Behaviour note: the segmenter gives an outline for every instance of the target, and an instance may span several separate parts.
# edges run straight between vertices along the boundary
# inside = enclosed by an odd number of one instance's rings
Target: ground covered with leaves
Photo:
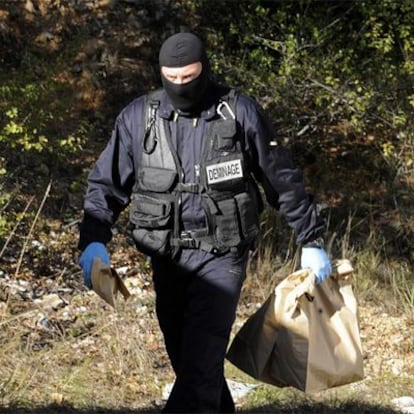
[[[155,412],[163,405],[163,388],[174,379],[169,365],[154,312],[154,297],[150,272],[144,261],[138,264],[138,255],[133,247],[126,245],[113,254],[113,262],[132,294],[126,303],[120,297],[114,310],[92,291],[87,291],[82,285],[80,271],[72,272],[72,276],[54,279],[25,277],[0,280],[1,291],[6,295],[0,303],[0,339],[2,346],[1,363],[0,402],[6,412],[50,412],[59,413],[68,412],[81,413],[100,408],[104,412]],[[364,359],[365,377],[362,381],[313,395],[307,395],[293,389],[282,389],[262,384],[237,402],[241,412],[265,412],[345,413],[350,412],[398,412],[392,405],[395,398],[413,396],[414,372],[414,350],[412,341],[413,315],[393,315],[377,304],[362,302],[359,306]],[[239,308],[234,333],[257,308],[264,299],[245,290]],[[246,384],[259,384],[227,363],[226,368],[230,380]]]

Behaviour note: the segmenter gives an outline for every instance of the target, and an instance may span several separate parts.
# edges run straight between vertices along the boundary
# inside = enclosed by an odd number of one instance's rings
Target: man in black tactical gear
[[[223,374],[225,355],[242,285],[245,278],[248,253],[259,231],[260,194],[256,182],[262,185],[269,203],[279,210],[296,233],[298,243],[302,244],[301,267],[313,269],[319,283],[331,274],[331,264],[320,241],[325,226],[310,196],[306,193],[301,172],[293,164],[287,150],[276,142],[272,125],[257,102],[227,87],[215,84],[210,77],[209,63],[203,42],[193,33],[178,33],[168,38],[160,48],[159,63],[163,88],[134,100],[118,115],[110,141],[90,173],[84,204],[84,216],[80,229],[79,247],[82,252],[79,262],[83,270],[86,285],[91,287],[91,271],[94,258],[100,258],[109,265],[109,257],[105,246],[111,240],[111,228],[124,208],[130,204],[130,219],[134,227],[132,234],[138,249],[151,257],[157,314],[176,379],[163,413],[231,413],[235,410],[233,400]]]

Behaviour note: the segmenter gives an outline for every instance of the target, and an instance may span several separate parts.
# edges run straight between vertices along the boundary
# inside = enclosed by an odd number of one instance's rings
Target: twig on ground
[[[41,212],[51,189],[52,181],[50,181],[47,187],[40,205],[37,212],[25,241],[18,261],[14,277],[18,277],[17,276],[20,270],[21,265],[26,248],[31,236],[38,219]]]
[[[28,202],[27,203],[25,209],[24,209],[21,217],[16,223],[8,237],[5,242],[0,252],[0,258],[1,258],[8,245],[10,241],[14,235],[18,227],[24,218],[27,211],[33,200],[35,196],[32,196]]]

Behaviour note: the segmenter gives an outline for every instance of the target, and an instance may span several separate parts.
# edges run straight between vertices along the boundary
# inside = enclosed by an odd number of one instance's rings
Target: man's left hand
[[[325,279],[329,277],[332,272],[332,268],[331,263],[328,257],[326,252],[323,248],[317,247],[303,247],[301,257],[301,265],[302,269],[310,268],[315,274],[317,284],[322,283]]]

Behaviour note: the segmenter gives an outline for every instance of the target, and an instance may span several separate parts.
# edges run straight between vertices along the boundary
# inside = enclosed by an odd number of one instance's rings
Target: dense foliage
[[[408,195],[413,181],[414,136],[413,125],[414,93],[414,3],[410,0],[351,1],[347,0],[328,1],[308,0],[286,1],[240,1],[182,0],[174,2],[102,2],[86,1],[80,5],[55,0],[31,1],[36,13],[27,11],[27,3],[5,2],[1,13],[0,38],[6,47],[1,51],[0,90],[0,208],[2,212],[0,223],[0,240],[8,236],[25,204],[12,202],[17,183],[24,183],[19,177],[28,173],[62,182],[62,169],[66,174],[87,150],[95,148],[103,123],[109,129],[113,116],[131,96],[141,93],[138,84],[154,87],[156,83],[156,42],[187,24],[206,38],[209,48],[213,72],[217,77],[257,98],[272,115],[278,136],[295,151],[326,167],[322,172],[328,194],[338,192],[339,177],[347,179],[347,172],[333,170],[334,166],[346,162],[347,153],[352,162],[343,168],[356,168],[362,183],[361,192],[371,191],[382,199],[374,206],[379,210],[396,210],[402,215],[408,247],[413,225],[407,226],[412,200]],[[138,58],[155,66],[146,76],[142,70],[129,73],[125,66]],[[81,178],[79,168],[66,180],[69,190],[77,189],[76,181]],[[350,199],[357,197],[356,182],[351,182]],[[95,101],[88,107],[83,96],[94,96]],[[147,41],[152,51],[145,56],[143,49]],[[91,38],[98,46],[91,53]],[[90,64],[86,72],[85,58]],[[365,201],[372,208],[368,195]],[[315,182],[321,178],[315,174]]]
[[[411,149],[413,132],[412,119],[414,104],[414,4],[411,0],[351,1],[304,1],[278,1],[220,2],[212,9],[209,1],[203,2],[210,29],[208,37],[213,51],[214,69],[231,84],[239,85],[252,94],[260,98],[274,114],[281,134],[293,140],[301,136],[317,135],[322,141],[330,129],[339,127],[348,133],[357,134],[361,137],[374,137],[376,142],[382,149],[385,156],[401,155],[400,149]],[[411,153],[403,153],[405,163],[411,163]]]

